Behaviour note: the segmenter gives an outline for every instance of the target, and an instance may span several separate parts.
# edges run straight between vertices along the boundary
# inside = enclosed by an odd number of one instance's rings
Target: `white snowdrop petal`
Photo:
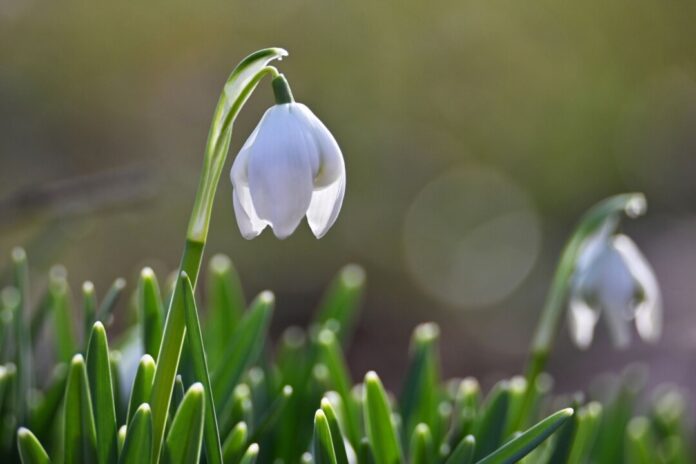
[[[285,238],[294,232],[309,207],[312,195],[312,183],[311,150],[316,151],[304,133],[301,124],[290,115],[289,105],[276,105],[268,111],[254,142],[249,148],[247,172],[252,201],[259,218],[268,222],[277,238]]]
[[[660,289],[652,267],[634,242],[628,237],[624,235],[617,235],[613,241],[613,246],[622,257],[637,286],[636,293],[641,299],[636,306],[635,311],[636,327],[641,338],[652,343],[659,339],[662,329],[662,299]]]
[[[307,214],[308,223],[316,238],[321,238],[330,228],[336,220],[342,205],[345,192],[345,174],[331,185],[325,188],[314,191],[310,205]]]
[[[246,239],[250,239],[254,238],[260,234],[266,226],[266,222],[261,220],[256,216],[251,199],[248,187],[238,187],[233,190],[233,204],[238,226],[242,235]],[[240,200],[240,195],[244,200]]]
[[[341,176],[345,176],[345,170],[343,156],[339,146],[332,134],[321,121],[314,114],[309,108],[302,104],[296,104],[293,110],[297,112],[306,125],[318,149],[319,161],[318,168],[314,173],[314,184],[315,188],[319,188],[328,187],[338,180]]]
[[[603,302],[603,315],[607,322],[610,335],[615,346],[621,349],[625,348],[629,345],[631,340],[630,321],[625,317],[626,309],[622,305],[618,307],[616,301],[610,302]],[[630,304],[630,302],[625,303]]]
[[[578,347],[582,349],[587,349],[593,341],[594,331],[598,318],[598,314],[596,310],[592,308],[581,298],[571,298],[570,302],[569,321],[569,326],[572,338]]]

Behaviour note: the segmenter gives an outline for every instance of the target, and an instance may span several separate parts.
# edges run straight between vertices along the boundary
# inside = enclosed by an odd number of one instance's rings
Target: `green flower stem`
[[[202,172],[189,223],[186,242],[180,266],[179,273],[184,272],[189,276],[193,288],[195,289],[207,236],[214,199],[220,177],[225,164],[230,143],[233,123],[237,115],[260,80],[267,75],[278,75],[277,70],[267,64],[272,60],[281,58],[288,54],[285,50],[277,48],[269,48],[254,53],[242,61],[231,74],[226,83],[215,111],[205,151]],[[163,332],[161,345],[159,350],[151,400],[153,424],[153,445],[152,460],[153,464],[159,461],[168,411],[176,376],[185,334],[185,317],[183,296],[180,286],[176,286],[170,304]]]
[[[545,305],[532,342],[531,351],[526,373],[527,387],[526,393],[516,421],[516,430],[520,430],[528,419],[534,396],[534,384],[541,373],[544,369],[553,345],[566,304],[568,289],[582,246],[587,239],[608,221],[613,220],[618,221],[618,216],[623,213],[630,217],[637,217],[645,213],[646,205],[645,197],[640,193],[628,193],[610,197],[600,202],[586,212],[564,249],[553,279]]]

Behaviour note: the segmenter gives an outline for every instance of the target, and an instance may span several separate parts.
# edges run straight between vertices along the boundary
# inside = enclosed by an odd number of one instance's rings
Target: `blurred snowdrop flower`
[[[662,301],[659,287],[652,268],[634,242],[627,236],[616,232],[619,220],[618,214],[611,217],[582,243],[570,283],[569,310],[569,320],[572,337],[580,348],[588,348],[592,341],[595,327],[601,315],[606,319],[612,339],[617,347],[625,347],[629,344],[631,337],[630,323],[634,320],[640,337],[645,341],[654,342],[658,340],[661,333],[662,319]]]
[[[277,104],[268,109],[234,161],[231,171],[234,208],[240,232],[247,240],[257,236],[269,225],[277,237],[283,239],[292,234],[305,215],[312,231],[317,238],[321,238],[335,222],[341,207],[345,191],[346,176],[342,153],[333,136],[320,120],[305,105],[295,102],[284,76],[279,75],[272,81]]]

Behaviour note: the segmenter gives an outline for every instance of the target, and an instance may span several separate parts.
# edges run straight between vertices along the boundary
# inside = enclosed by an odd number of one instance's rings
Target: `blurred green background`
[[[291,55],[278,65],[291,81],[296,98],[311,107],[333,132],[343,149],[348,171],[348,189],[341,217],[325,239],[315,240],[305,224],[288,240],[278,241],[267,232],[254,241],[242,240],[234,220],[229,180],[221,181],[207,253],[224,252],[233,258],[249,295],[268,287],[279,295],[273,333],[307,320],[331,274],[348,261],[367,268],[369,287],[360,326],[348,360],[357,375],[376,368],[392,385],[404,375],[408,338],[415,323],[431,319],[442,326],[444,370],[447,375],[479,375],[485,382],[521,371],[530,339],[561,248],[581,212],[603,197],[625,191],[645,191],[649,201],[649,216],[624,224],[655,267],[665,297],[665,336],[656,347],[635,341],[627,352],[614,352],[601,325],[595,345],[585,354],[568,344],[565,327],[549,366],[561,390],[586,387],[592,376],[640,360],[651,366],[651,382],[674,382],[696,390],[696,279],[696,2],[689,0],[587,1],[583,2],[453,1],[346,2],[309,0],[221,2],[47,2],[36,0],[0,0],[0,249],[5,257],[14,244],[27,246],[33,270],[43,275],[54,262],[67,265],[75,291],[86,278],[94,281],[102,296],[113,278],[124,275],[132,285],[141,266],[151,265],[163,279],[178,263],[212,112],[228,72],[249,52],[268,46],[284,46]],[[264,81],[236,122],[231,159],[272,101],[270,86]],[[130,318],[123,303],[116,326]]]

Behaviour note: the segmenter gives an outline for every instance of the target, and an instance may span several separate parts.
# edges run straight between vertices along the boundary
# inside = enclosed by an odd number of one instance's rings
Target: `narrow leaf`
[[[12,250],[12,258],[14,270],[14,284],[17,290],[18,299],[15,311],[14,323],[15,327],[15,362],[17,369],[17,384],[15,402],[15,407],[18,425],[26,425],[28,405],[26,400],[33,383],[33,371],[32,348],[28,323],[29,311],[29,273],[27,259],[24,249],[18,247]]]
[[[130,398],[128,408],[126,424],[130,424],[134,414],[139,405],[147,402],[150,397],[156,367],[154,359],[149,354],[144,354],[141,359],[138,366],[131,390]]]
[[[478,459],[489,454],[494,450],[502,443],[504,428],[506,424],[506,420],[509,395],[509,382],[505,381],[500,381],[493,389],[489,395],[482,415],[477,422],[474,434],[477,438],[475,458]]]
[[[162,337],[163,323],[163,315],[164,311],[158,282],[152,268],[146,267],[141,272],[138,285],[137,304],[138,315],[140,323],[144,352],[155,358],[157,357]]]
[[[205,401],[203,384],[195,383],[187,391],[172,422],[166,441],[164,455],[166,463],[173,464],[191,464],[198,463],[202,444]]]
[[[17,443],[20,457],[23,464],[47,464],[51,462],[48,455],[38,440],[30,430],[20,426],[17,433]]]
[[[119,459],[119,464],[139,464],[146,460],[150,457],[152,442],[152,423],[151,410],[148,404],[144,403],[139,406],[127,428],[124,444]]]
[[[222,464],[222,452],[218,425],[205,351],[198,317],[198,313],[190,281],[186,273],[182,272],[178,284],[182,286],[181,290],[184,295],[188,346],[195,376],[197,379],[201,380],[206,393],[205,398],[206,402],[205,413],[204,438],[207,461],[212,464]]]
[[[326,417],[323,411],[320,409],[316,411],[314,421],[314,433],[312,443],[312,453],[313,459],[316,464],[337,464],[330,428]]]
[[[476,464],[511,464],[516,462],[533,450],[567,421],[572,417],[573,411],[570,407],[557,412],[538,423],[526,431],[520,434],[481,460]]]
[[[352,264],[344,267],[332,282],[323,298],[320,308],[315,319],[316,325],[323,326],[330,320],[337,321],[337,335],[341,341],[345,342],[352,332],[359,306],[361,302],[365,286],[365,272],[363,268],[357,265]]]
[[[238,461],[242,454],[247,441],[248,433],[248,428],[245,422],[239,422],[234,427],[224,442],[222,447],[223,457],[223,462],[228,463],[233,463]]]
[[[371,371],[366,374],[364,383],[365,387],[364,413],[367,436],[371,445],[376,464],[397,464],[403,462],[402,455],[397,433],[392,418],[392,413],[386,392],[377,374]]]
[[[97,308],[98,304],[94,284],[90,281],[85,281],[82,286],[83,311],[84,323],[84,339],[88,340],[89,337],[97,316]]]
[[[64,427],[64,463],[69,464],[96,463],[96,433],[86,367],[82,355],[78,354],[72,358],[66,387],[64,409],[65,418]]]
[[[112,284],[101,303],[97,312],[97,320],[108,326],[111,322],[113,312],[126,286],[126,281],[122,278],[117,278]]]
[[[476,441],[473,435],[466,435],[456,447],[445,462],[445,464],[468,464],[473,463],[476,445]]]
[[[58,358],[64,362],[69,362],[74,353],[77,352],[75,338],[73,333],[72,322],[73,318],[71,313],[70,300],[70,292],[67,280],[67,276],[64,271],[60,272],[54,269],[51,270],[49,283],[55,324],[55,329]]]
[[[100,464],[114,463],[117,459],[117,448],[116,437],[117,427],[115,406],[107,337],[105,329],[101,322],[95,322],[89,339],[86,362],[91,396],[94,407],[94,416],[96,428],[97,448],[97,457]]]
[[[434,462],[433,438],[429,428],[426,424],[422,423],[415,427],[411,438],[410,449],[410,464],[430,464]]]
[[[349,463],[347,451],[345,446],[344,439],[339,422],[331,402],[326,398],[322,398],[321,403],[321,408],[326,418],[330,431],[337,464],[347,464]]]
[[[252,443],[247,449],[241,460],[240,459],[239,464],[254,464],[258,457],[259,451],[259,447],[257,443]]]

